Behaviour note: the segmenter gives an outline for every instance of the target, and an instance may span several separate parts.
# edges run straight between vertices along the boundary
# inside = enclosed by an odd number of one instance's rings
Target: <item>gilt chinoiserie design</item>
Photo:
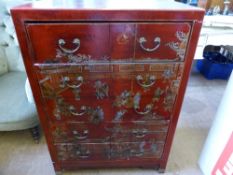
[[[112,167],[153,167],[161,171],[165,169],[180,110],[197,41],[204,12],[199,9],[172,2],[148,1],[142,2],[137,0],[133,2],[139,6],[126,7],[121,5],[113,5],[113,0],[106,0],[89,8],[85,2],[80,0],[71,0],[72,3],[56,2],[50,10],[37,7],[36,2],[32,5],[29,4],[12,9],[12,13],[27,72],[32,88],[39,115],[55,170],[59,172],[65,170],[73,170],[81,168]]]

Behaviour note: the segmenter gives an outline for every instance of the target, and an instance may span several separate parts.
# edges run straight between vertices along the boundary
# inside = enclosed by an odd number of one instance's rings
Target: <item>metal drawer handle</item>
[[[140,75],[137,75],[136,78],[137,83],[142,87],[144,88],[148,88],[154,85],[156,78],[154,75],[149,76],[148,81],[142,79],[144,78]]]
[[[160,47],[161,40],[160,37],[155,37],[154,39],[155,47],[153,48],[148,48],[144,47],[144,45],[143,44],[147,42],[146,38],[144,37],[140,37],[139,40],[140,46],[144,51],[148,52],[152,52],[156,50]]]
[[[76,154],[79,158],[83,159],[86,159],[90,157],[91,152],[88,150],[78,150],[77,152],[76,150]]]
[[[140,157],[144,155],[144,152],[139,150],[140,151],[132,150],[130,152],[132,156]]]
[[[147,129],[133,129],[132,132],[135,136],[137,138],[141,138],[145,137],[148,131]]]
[[[66,43],[64,39],[59,39],[58,41],[58,45],[61,50],[65,53],[68,54],[72,54],[76,52],[80,47],[80,39],[76,38],[75,39],[74,38],[72,42],[75,46],[75,48],[73,49],[68,49],[63,46],[66,44]]]
[[[81,140],[83,140],[87,138],[89,133],[90,132],[86,129],[82,131],[82,133],[79,132],[75,130],[73,131],[72,132],[76,139]]]
[[[85,114],[87,110],[87,107],[85,106],[81,106],[80,111],[81,109],[81,112],[77,112],[74,106],[70,106],[69,109],[69,111],[72,115],[77,116],[81,116]]]
[[[70,78],[66,76],[67,77],[63,77],[62,80],[62,84],[61,85],[62,87],[66,86],[70,88],[75,89],[79,88],[83,83],[83,77],[81,76],[79,76],[75,79],[80,83],[76,85],[74,84],[69,84]]]
[[[153,105],[152,104],[148,104],[145,108],[145,111],[138,111],[139,107],[135,106],[134,105],[134,110],[137,114],[144,115],[148,114],[152,111],[153,107]]]

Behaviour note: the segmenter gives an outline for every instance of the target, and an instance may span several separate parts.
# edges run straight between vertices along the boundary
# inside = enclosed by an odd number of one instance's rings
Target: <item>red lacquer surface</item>
[[[176,127],[191,66],[202,22],[204,11],[173,2],[168,4],[163,1],[125,1],[121,3],[110,0],[92,3],[85,1],[72,0],[68,2],[60,1],[41,6],[39,1],[35,5],[29,4],[15,8],[11,11],[25,64],[26,69],[32,89],[40,119],[45,135],[53,164],[56,171],[67,170],[76,170],[80,168],[113,167],[133,167],[158,168],[161,172],[165,169]]]

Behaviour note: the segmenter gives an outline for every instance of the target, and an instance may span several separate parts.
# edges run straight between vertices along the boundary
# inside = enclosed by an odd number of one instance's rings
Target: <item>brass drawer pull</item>
[[[148,52],[152,52],[156,50],[160,47],[161,40],[160,37],[155,37],[154,39],[155,47],[153,48],[148,48],[144,47],[144,45],[143,44],[147,42],[146,38],[144,37],[140,37],[139,40],[140,46],[144,51]]]
[[[85,106],[81,106],[80,111],[81,109],[81,112],[77,112],[74,106],[70,106],[69,109],[69,111],[72,115],[77,116],[81,116],[85,114],[87,110],[87,107]]]
[[[145,137],[148,132],[148,130],[146,129],[133,129],[132,132],[135,136],[137,138],[141,138]]]
[[[70,88],[75,89],[79,88],[83,83],[83,77],[82,76],[78,76],[76,79],[79,83],[77,85],[73,84],[69,84],[70,78],[66,76],[67,77],[63,77],[61,83],[61,85],[59,86],[64,87],[66,86]]]
[[[72,54],[76,52],[80,47],[80,40],[78,38],[74,38],[76,39],[73,39],[72,43],[76,46],[75,47],[74,49],[68,49],[63,46],[66,44],[66,43],[64,39],[60,39],[58,40],[58,44],[59,48],[65,53],[68,54]]]
[[[144,151],[139,151],[141,150],[135,151],[137,150],[131,150],[130,153],[132,156],[140,157],[144,155]]]
[[[76,139],[81,140],[83,140],[87,138],[89,133],[90,132],[86,129],[82,131],[82,133],[79,132],[75,130],[73,131],[72,132]]]
[[[143,77],[141,75],[137,75],[136,78],[137,83],[142,87],[144,88],[148,88],[154,85],[156,80],[156,77],[153,75],[149,76],[146,80],[143,80]]]
[[[90,157],[91,152],[89,150],[85,150],[81,149],[82,150],[77,150],[76,153],[77,156],[82,159],[86,159]]]
[[[139,107],[135,106],[134,105],[134,110],[137,114],[144,115],[148,114],[152,111],[153,107],[153,105],[152,104],[148,104],[145,108],[145,111],[138,111]]]

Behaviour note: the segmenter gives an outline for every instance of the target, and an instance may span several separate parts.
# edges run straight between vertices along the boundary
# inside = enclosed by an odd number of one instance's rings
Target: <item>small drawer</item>
[[[113,116],[112,121],[115,122],[119,122],[140,121],[148,121],[148,122],[160,120],[167,120],[171,119],[174,105],[176,99],[176,95],[165,92],[164,95],[160,96],[159,98],[151,97],[144,97],[137,93],[133,96],[131,96],[125,100],[118,100],[121,98],[117,98],[114,102],[114,106],[112,112],[114,113]]]
[[[112,101],[107,99],[103,100],[98,100],[90,98],[85,98],[80,101],[77,101],[73,99],[70,99],[60,97],[51,100],[46,98],[45,103],[45,110],[47,114],[48,119],[52,121],[82,121],[89,122],[94,124],[98,124],[107,121],[111,120],[112,112],[113,112],[111,107],[112,103]]]
[[[83,122],[77,122],[57,123],[51,123],[50,128],[52,136],[54,143],[62,143],[66,142],[66,143],[70,142],[75,143],[85,143],[94,142],[98,143],[113,142],[139,141],[153,139],[159,141],[164,141],[166,138],[169,124],[169,120],[160,120],[162,121],[153,122],[147,123],[149,122],[138,122],[110,123],[106,123],[94,124]]]
[[[191,25],[188,23],[168,23],[162,22],[160,23],[145,23],[137,24],[136,39],[135,55],[135,59],[156,59],[166,61],[184,61],[185,57],[186,50],[191,29]]]
[[[139,71],[135,71],[135,73],[132,78],[133,79],[132,88],[134,93],[139,93],[142,95],[140,96],[152,97],[157,96],[154,98],[159,98],[159,96],[163,94],[165,91],[173,86],[173,82],[177,81],[179,77],[177,77],[180,64],[172,63],[174,64],[156,64],[144,65],[146,70],[141,72]],[[179,84],[176,85],[179,86]]]
[[[111,143],[111,148],[108,153],[109,156],[111,160],[140,160],[143,158],[150,158],[157,159],[161,158],[163,152],[164,144],[166,142],[156,141],[152,139],[152,140],[137,142],[120,142],[122,143],[115,142]]]
[[[134,65],[134,63],[130,64],[118,64],[113,66],[114,73],[111,75],[113,86],[110,88],[113,88],[112,93],[113,91],[114,97],[121,95],[124,91],[128,91],[134,94],[138,93],[139,92],[144,96],[153,96],[155,92],[158,88],[162,90],[169,88],[173,82],[179,80],[180,76],[179,78],[178,74],[183,71],[179,68],[183,65],[179,63],[144,63],[138,64],[137,61]]]
[[[106,99],[110,98],[110,95],[113,94],[113,88],[111,88],[112,84],[112,80],[111,73],[104,71],[104,64],[101,71],[94,71],[92,72],[88,69],[87,71],[87,66],[80,66],[76,65],[70,66],[58,65],[60,66],[41,66],[37,67],[37,75],[40,86],[41,92],[43,97],[47,99],[52,99],[60,96],[62,97],[75,99],[79,101],[86,98],[86,97],[91,98],[98,100]],[[109,65],[106,66],[110,67]]]
[[[110,144],[108,143],[83,143],[79,144],[67,143],[55,144],[57,156],[57,159],[60,161],[77,161],[81,160],[81,161],[100,160],[107,160],[109,159],[107,150],[110,150]]]
[[[74,122],[58,123],[52,123],[50,124],[50,128],[52,135],[52,136],[54,143],[70,143],[68,142],[77,143],[93,143],[91,142],[100,143],[104,143],[112,141],[110,136],[111,136],[109,132],[105,130],[106,124],[104,123],[95,124],[86,122],[76,122],[72,121]]]
[[[89,24],[79,23],[26,23],[26,28],[28,35],[31,48],[32,57],[34,58],[34,62],[41,63],[78,63],[92,59],[93,60],[104,60],[108,59],[110,55],[109,42],[109,24],[101,23],[93,23]]]
[[[161,121],[153,122],[136,122],[138,121],[133,122],[111,123],[105,124],[104,130],[108,132],[110,136],[111,140],[111,142],[132,142],[147,141],[151,139],[162,142],[165,141],[167,134],[168,130],[169,122],[168,120],[159,120]]]

